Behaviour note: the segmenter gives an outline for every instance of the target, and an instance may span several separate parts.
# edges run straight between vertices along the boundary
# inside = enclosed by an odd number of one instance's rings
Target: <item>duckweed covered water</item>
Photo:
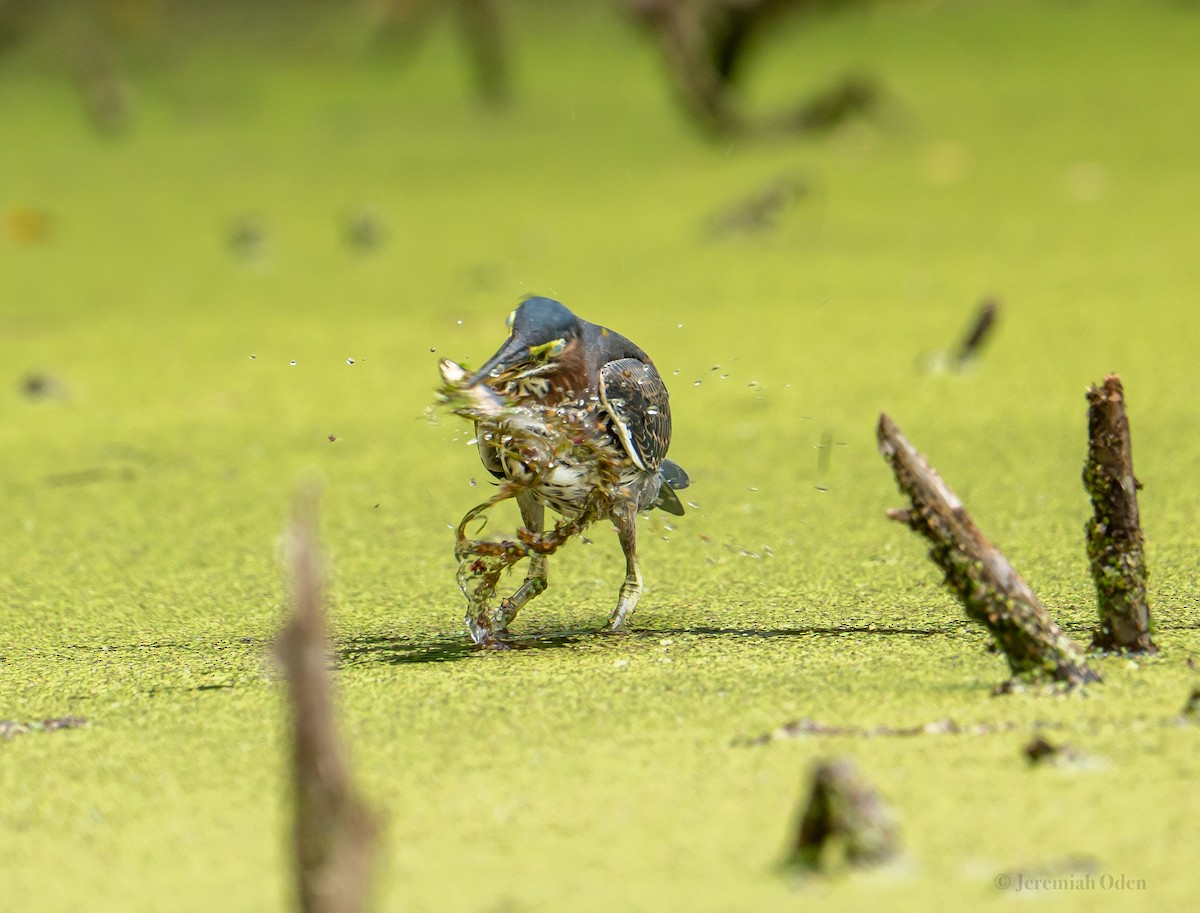
[[[766,107],[857,66],[877,72],[902,112],[885,127],[852,124],[817,142],[705,143],[676,115],[650,45],[606,9],[580,15],[521,6],[514,16],[520,91],[510,114],[482,115],[471,106],[452,29],[439,25],[407,67],[366,53],[350,20],[299,19],[285,31],[129,46],[137,113],[124,137],[97,136],[80,116],[52,30],[0,55],[0,206],[13,216],[0,247],[0,486],[0,720],[86,719],[0,738],[0,871],[5,911],[282,910],[290,905],[282,687],[267,655],[284,603],[277,540],[299,474],[320,473],[343,723],[360,787],[387,819],[377,909],[442,911],[907,909],[1000,907],[1014,898],[1013,877],[1089,876],[1094,887],[1030,890],[1046,909],[1175,908],[1194,898],[1200,729],[1175,720],[1195,684],[1199,435],[1193,381],[1200,317],[1195,242],[1199,16],[1185,4],[895,4],[782,26],[750,75],[751,100]],[[673,386],[674,457],[692,476],[695,507],[670,531],[653,516],[642,523],[646,592],[628,636],[599,636],[624,572],[615,537],[601,527],[551,560],[550,587],[513,625],[529,648],[496,656],[470,650],[454,575],[452,524],[479,498],[477,457],[460,422],[427,419],[440,356],[477,361],[494,349],[515,299],[544,293],[644,344]],[[1095,617],[1083,539],[1086,386],[1119,371],[1129,399],[1159,657],[1095,661],[1105,683],[1078,694],[989,696],[1006,667],[944,591],[918,540],[883,517],[900,500],[871,435],[880,410],[894,415],[1067,630],[1084,641]],[[879,872],[793,883],[778,872],[813,761],[849,755],[899,816],[904,861]],[[811,188],[766,231],[713,239],[706,221],[787,173]],[[949,350],[985,295],[1003,302],[995,338],[968,372],[926,372],[929,353]],[[1043,730],[1097,763],[1032,769],[1021,749]],[[388,228],[369,252],[345,245],[344,215],[365,206]],[[227,239],[247,212],[257,228],[254,257],[240,256]],[[802,718],[846,731],[755,740]],[[33,210],[49,214],[48,236],[12,231]],[[931,725],[928,734],[864,735]]]

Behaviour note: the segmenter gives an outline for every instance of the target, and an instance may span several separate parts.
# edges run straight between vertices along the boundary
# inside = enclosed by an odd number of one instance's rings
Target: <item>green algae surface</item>
[[[890,115],[810,142],[704,141],[674,110],[652,47],[622,19],[537,4],[514,11],[517,103],[503,115],[474,109],[451,27],[438,25],[405,67],[365,45],[352,19],[309,8],[285,29],[244,17],[211,34],[123,37],[121,59],[136,87],[135,117],[122,137],[97,136],[82,117],[53,28],[0,55],[0,202],[7,218],[0,259],[0,720],[13,721],[0,738],[0,910],[275,911],[290,908],[285,711],[269,648],[286,604],[277,542],[298,478],[320,476],[341,719],[358,785],[385,819],[376,908],[430,911],[912,909],[1000,909],[1027,877],[1061,882],[1028,888],[1045,909],[1180,908],[1195,897],[1200,729],[1175,720],[1196,680],[1200,437],[1193,372],[1200,325],[1196,240],[1200,17],[1187,3],[957,3],[874,6],[779,27],[749,76],[750,103],[768,109],[844,70],[867,67],[888,86]],[[441,355],[476,364],[496,347],[514,301],[536,291],[627,334],[649,350],[673,390],[674,457],[693,477],[688,516],[641,523],[646,592],[627,636],[600,635],[624,571],[615,536],[601,526],[551,559],[549,588],[513,624],[528,649],[478,654],[466,642],[450,526],[491,491],[462,421],[428,413]],[[1084,543],[1085,388],[1115,370],[1126,384],[1159,656],[1091,660],[1105,681],[1081,693],[990,695],[1007,668],[944,590],[919,540],[883,514],[901,502],[872,437],[879,411],[891,413],[1072,636],[1086,642],[1096,614]],[[814,761],[849,756],[898,815],[904,859],[886,870],[793,881],[779,872]],[[713,240],[707,220],[784,174],[809,188],[769,232]],[[928,371],[964,330],[984,294],[1003,300],[996,336],[968,372]],[[800,717],[838,728],[913,727],[950,719],[967,731],[915,735],[781,734]],[[1091,760],[1062,768],[1031,768],[1021,751],[1036,729]],[[373,252],[344,244],[346,219],[372,211],[387,233]],[[235,224],[258,225],[254,254],[230,250]],[[49,218],[44,239],[19,231],[32,211]],[[28,725],[72,716],[86,725]]]

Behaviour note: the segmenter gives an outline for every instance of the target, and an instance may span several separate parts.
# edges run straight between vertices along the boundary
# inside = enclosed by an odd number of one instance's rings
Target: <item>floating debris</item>
[[[266,231],[257,217],[247,214],[242,214],[235,219],[229,230],[227,238],[227,243],[231,252],[242,260],[249,261],[260,259],[265,252],[266,244]]]
[[[363,208],[356,211],[346,220],[343,230],[343,236],[346,243],[351,249],[361,253],[372,253],[382,246],[387,237],[387,230],[378,214],[368,209]]]
[[[799,818],[796,837],[785,861],[785,868],[795,871],[807,872],[833,869],[840,858],[848,867],[866,867],[879,865],[895,858],[899,852],[898,829],[891,811],[848,758],[819,762],[813,772],[807,798]],[[837,846],[839,853],[830,852],[831,846]]]
[[[47,244],[52,240],[54,220],[49,211],[40,207],[25,205],[18,205],[7,210],[4,215],[4,225],[5,235],[16,245],[36,245]]]
[[[78,728],[87,725],[88,721],[84,718],[73,716],[65,716],[57,718],[48,718],[43,720],[24,723],[11,720],[0,720],[0,738],[11,739],[18,735],[34,732],[52,732],[61,730]]]
[[[949,717],[918,725],[906,726],[881,725],[869,727],[853,725],[831,725],[822,723],[810,718],[801,718],[785,724],[778,729],[755,737],[733,741],[734,746],[755,746],[768,744],[775,741],[812,736],[852,736],[866,738],[893,737],[911,737],[927,735],[962,735],[977,736],[1028,728],[1034,729],[1055,728],[1058,724],[1041,722],[1021,723],[1006,721],[992,723],[960,724]]]
[[[978,356],[987,340],[990,339],[1000,310],[1000,299],[993,297],[985,297],[979,304],[978,312],[955,352],[954,359],[955,365],[961,368]]]
[[[1029,762],[1033,765],[1050,765],[1068,763],[1078,760],[1079,756],[1075,750],[1067,745],[1055,745],[1044,737],[1039,735],[1024,746],[1023,752]]]
[[[75,48],[75,71],[77,85],[85,113],[93,127],[100,134],[111,137],[122,133],[129,125],[133,112],[133,95],[130,87],[119,71],[113,51],[106,42],[96,39],[88,39]]]
[[[22,395],[33,400],[56,399],[67,399],[67,389],[65,384],[57,378],[49,374],[37,372],[28,374],[20,380],[19,389]]]
[[[831,430],[826,429],[822,433],[820,441],[816,446],[817,452],[817,469],[818,473],[823,474],[828,471],[831,458],[831,452],[833,440],[833,434]]]
[[[782,216],[786,210],[809,194],[809,188],[794,176],[782,175],[772,179],[748,196],[711,215],[706,222],[706,233],[714,238],[763,233],[777,228]]]

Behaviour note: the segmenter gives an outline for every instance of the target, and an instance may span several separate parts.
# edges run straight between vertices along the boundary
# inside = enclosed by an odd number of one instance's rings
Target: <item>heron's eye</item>
[[[533,358],[539,360],[547,360],[558,356],[565,348],[565,339],[556,339],[540,345],[531,347],[530,352]]]
[[[506,317],[506,327],[511,334],[515,321],[516,311],[515,309]]]

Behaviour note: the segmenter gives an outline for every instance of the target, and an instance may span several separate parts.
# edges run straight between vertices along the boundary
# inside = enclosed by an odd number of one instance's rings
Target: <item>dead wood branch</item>
[[[680,102],[690,116],[707,132],[715,136],[766,134],[810,135],[827,133],[854,117],[869,117],[879,113],[884,94],[872,78],[859,75],[849,76],[781,111],[767,116],[751,116],[735,87],[753,44],[752,35],[766,31],[771,21],[781,14],[809,12],[826,5],[819,0],[622,0],[623,5],[644,25],[657,42]]]
[[[331,657],[323,615],[320,560],[316,538],[316,497],[309,491],[300,498],[287,534],[292,586],[292,616],[279,638],[275,650],[288,678],[293,728],[294,840],[299,901],[304,913],[358,913],[366,908],[369,893],[376,829],[371,813],[351,787],[345,754],[336,732],[335,711],[327,669]]]
[[[961,368],[977,356],[985,343],[991,336],[999,313],[1000,303],[998,299],[988,296],[981,301],[975,318],[960,343],[954,355],[955,364]]]
[[[888,511],[890,518],[904,523],[930,541],[930,557],[945,573],[945,582],[962,603],[968,617],[986,626],[1007,658],[1013,676],[1034,679],[1048,678],[1072,686],[1099,679],[1086,665],[1081,649],[1063,632],[1001,552],[990,543],[978,529],[955,494],[911,444],[887,415],[881,415],[877,433],[881,453],[891,466],[901,492],[911,500],[912,508]]]
[[[1097,649],[1141,653],[1158,652],[1150,634],[1150,615],[1146,590],[1147,574],[1136,490],[1142,487],[1134,475],[1130,435],[1121,380],[1117,375],[1108,375],[1100,387],[1092,386],[1087,390],[1089,449],[1082,480],[1093,504],[1094,515],[1086,524],[1087,550],[1098,599],[1100,626],[1094,633],[1092,645]]]

